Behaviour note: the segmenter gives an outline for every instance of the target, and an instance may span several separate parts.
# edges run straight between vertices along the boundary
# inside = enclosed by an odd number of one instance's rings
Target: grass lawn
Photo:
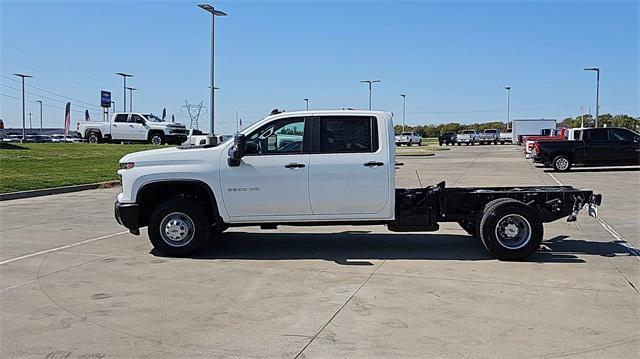
[[[93,183],[118,179],[117,174],[118,160],[125,154],[144,150],[161,148],[161,146],[143,145],[100,144],[92,145],[83,143],[55,144],[24,144],[2,143],[0,147],[0,193],[65,186],[70,185]]]

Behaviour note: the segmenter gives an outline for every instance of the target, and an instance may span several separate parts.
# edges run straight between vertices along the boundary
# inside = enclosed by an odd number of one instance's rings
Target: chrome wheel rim
[[[151,143],[155,145],[160,145],[161,143],[161,137],[157,135],[153,135],[151,139]]]
[[[97,136],[95,135],[90,135],[89,138],[89,143],[95,144],[96,142],[97,144]]]
[[[497,223],[495,230],[496,237],[500,245],[510,250],[515,250],[523,248],[530,241],[532,233],[531,226],[528,220],[519,214],[509,214],[501,218]]]
[[[188,244],[193,240],[195,233],[195,226],[193,221],[190,217],[183,213],[177,212],[173,212],[164,217],[160,225],[160,231],[163,241],[167,244],[173,247],[182,247]]]
[[[556,168],[560,170],[565,170],[568,168],[569,164],[568,159],[567,159],[563,157],[556,160]]]

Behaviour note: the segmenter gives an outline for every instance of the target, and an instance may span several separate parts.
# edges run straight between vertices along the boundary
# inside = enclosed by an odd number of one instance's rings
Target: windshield
[[[466,130],[468,131],[463,131],[463,134],[473,134],[476,132],[473,130]]]
[[[497,133],[497,130],[493,129],[488,129],[483,132],[485,133]]]
[[[410,136],[414,133],[408,132],[404,132],[400,135],[405,136]]]
[[[152,114],[146,114],[144,115],[147,119],[148,120],[152,122],[164,122],[163,120]]]

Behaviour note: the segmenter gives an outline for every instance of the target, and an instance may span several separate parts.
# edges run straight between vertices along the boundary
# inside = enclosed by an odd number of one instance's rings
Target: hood
[[[217,161],[221,152],[223,146],[215,147],[194,147],[186,149],[181,147],[175,147],[150,150],[132,153],[126,155],[120,159],[119,163],[130,162],[134,162],[136,167],[151,166],[166,166],[174,164],[181,164],[207,162],[212,162]]]

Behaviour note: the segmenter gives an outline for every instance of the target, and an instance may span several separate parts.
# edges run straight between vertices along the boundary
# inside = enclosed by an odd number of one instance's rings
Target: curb
[[[28,198],[51,195],[69,193],[82,191],[95,189],[112,188],[120,185],[119,181],[108,181],[106,182],[67,186],[35,190],[23,191],[0,194],[0,201],[4,201]]]

